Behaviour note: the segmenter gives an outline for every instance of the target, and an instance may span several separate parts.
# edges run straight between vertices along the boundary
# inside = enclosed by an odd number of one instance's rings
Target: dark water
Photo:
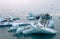
[[[60,39],[60,19],[59,18],[55,16],[54,18],[55,24],[55,28],[58,32],[57,31],[56,35],[49,35],[43,34],[39,34],[27,35],[21,35],[21,34],[18,36],[13,36],[14,33],[9,32],[7,31],[9,27],[1,27],[0,30],[0,39]],[[24,21],[23,19],[22,21]]]

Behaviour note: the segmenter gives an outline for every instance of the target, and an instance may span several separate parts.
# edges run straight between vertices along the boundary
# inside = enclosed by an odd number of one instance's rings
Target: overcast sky
[[[4,16],[2,15],[4,14],[13,15],[11,14],[16,15],[20,15],[20,14],[32,12],[37,13],[60,13],[60,0],[0,0],[0,15]]]

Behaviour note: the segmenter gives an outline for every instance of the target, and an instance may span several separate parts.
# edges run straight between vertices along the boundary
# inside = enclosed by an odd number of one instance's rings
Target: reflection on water
[[[54,35],[43,34],[37,34],[25,35],[21,34],[17,36],[14,36],[18,39],[52,39],[56,36]]]
[[[36,34],[28,35],[24,35],[20,34],[19,36],[12,36],[15,34],[7,31],[9,27],[1,27],[0,30],[0,39],[59,39],[60,37],[59,38],[60,34],[59,32],[60,32],[60,25],[59,27],[60,23],[59,20],[60,22],[60,19],[59,19],[55,17],[54,21],[55,19],[55,29],[58,30],[58,33],[55,35],[50,35],[46,34],[48,35],[44,34]]]
[[[29,38],[31,36],[31,39],[51,39],[56,35],[49,35],[43,34],[43,35],[41,34],[37,35],[39,34],[35,35],[37,34],[33,35],[30,35]],[[24,36],[27,38],[28,36]]]

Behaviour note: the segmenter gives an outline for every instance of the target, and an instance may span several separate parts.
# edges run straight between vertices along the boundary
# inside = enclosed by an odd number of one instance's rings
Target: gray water
[[[42,34],[44,35],[38,34],[28,35],[24,35],[14,36],[13,37],[14,33],[8,32],[8,28],[10,27],[1,27],[0,30],[0,39],[60,39],[60,20],[56,15],[53,19],[55,22],[55,28],[58,32],[57,31],[56,35],[50,35]],[[28,20],[26,19],[24,19],[24,17],[19,21],[21,22],[28,22]],[[25,21],[25,20],[26,20],[27,21]],[[30,21],[29,20],[29,22],[30,22]]]

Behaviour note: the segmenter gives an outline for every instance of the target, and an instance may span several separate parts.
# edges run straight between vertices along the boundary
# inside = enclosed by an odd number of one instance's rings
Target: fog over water
[[[60,13],[60,4],[59,6],[60,0],[0,0],[0,16],[11,16],[9,15],[21,16],[22,13],[24,17],[25,14],[26,16],[29,12],[40,13]]]

